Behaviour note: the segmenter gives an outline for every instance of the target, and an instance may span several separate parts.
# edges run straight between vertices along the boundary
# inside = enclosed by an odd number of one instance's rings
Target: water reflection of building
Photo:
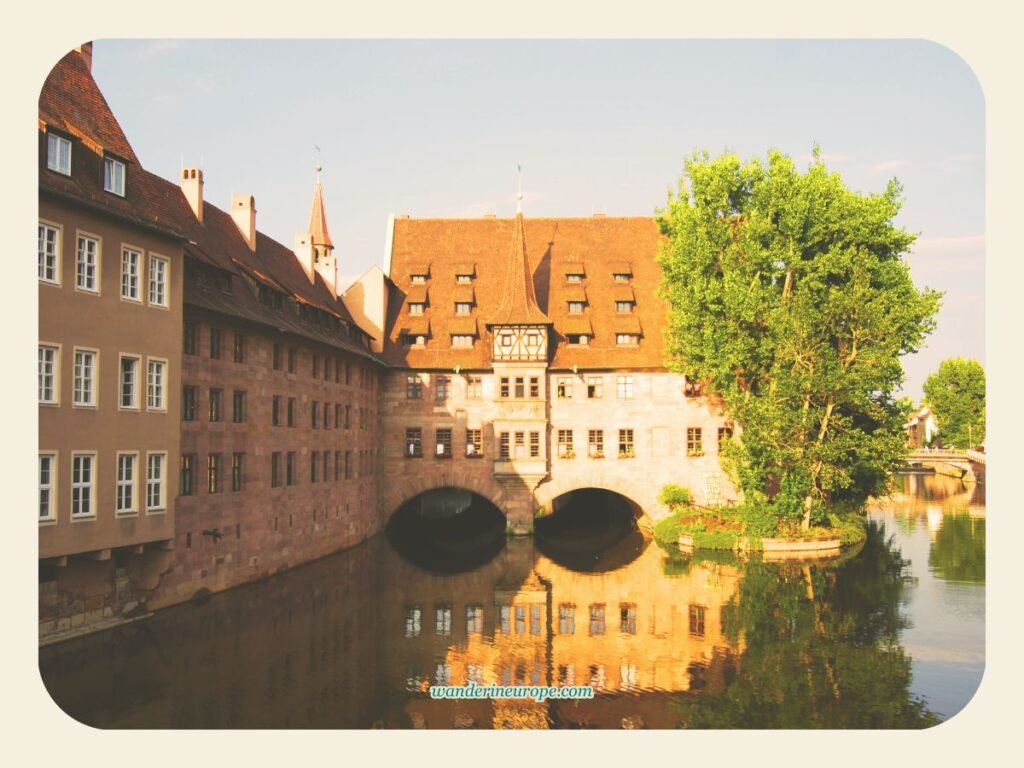
[[[721,609],[736,591],[739,575],[735,568],[713,564],[695,565],[677,578],[665,578],[661,550],[650,546],[630,565],[609,573],[573,573],[542,556],[535,559],[531,542],[513,542],[505,553],[480,571],[456,577],[427,575],[402,566],[389,575],[385,603],[402,609],[382,618],[390,688],[404,688],[409,695],[402,706],[388,711],[386,725],[436,728],[465,727],[545,727],[550,721],[576,726],[621,727],[623,723],[666,726],[671,715],[662,704],[645,707],[644,698],[722,685],[724,667],[738,650],[722,636]],[[512,700],[431,700],[427,692],[430,685],[464,685],[473,682],[483,685],[592,685],[602,703],[578,700],[538,703]],[[605,706],[608,697],[625,700],[614,707]]]

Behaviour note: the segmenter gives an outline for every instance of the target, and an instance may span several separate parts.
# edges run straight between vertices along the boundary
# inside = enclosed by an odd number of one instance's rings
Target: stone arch
[[[428,491],[446,488],[454,488],[474,493],[488,500],[495,505],[502,514],[507,517],[506,503],[506,494],[498,483],[492,478],[482,478],[458,472],[442,472],[435,476],[403,478],[393,486],[386,489],[383,497],[385,512],[385,520],[389,520],[394,513],[406,502]]]
[[[541,484],[535,491],[535,497],[538,509],[550,510],[553,500],[563,495],[578,490],[593,488],[614,492],[626,498],[639,508],[649,524],[653,525],[668,515],[670,511],[658,501],[658,491],[655,487],[646,488],[613,472],[605,472],[591,470],[587,472],[571,473]]]

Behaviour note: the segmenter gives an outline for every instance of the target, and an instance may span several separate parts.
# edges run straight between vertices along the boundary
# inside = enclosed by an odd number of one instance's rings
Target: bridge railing
[[[964,459],[968,457],[968,452],[963,450],[953,449],[933,449],[924,448],[912,450],[908,455],[908,458],[953,458]]]
[[[977,463],[982,464],[986,464],[986,454],[982,452],[974,450],[966,450],[966,457],[970,460]]]

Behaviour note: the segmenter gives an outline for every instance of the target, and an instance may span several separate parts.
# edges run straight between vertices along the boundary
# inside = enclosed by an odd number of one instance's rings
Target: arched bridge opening
[[[389,540],[395,549],[404,559],[428,571],[439,573],[458,573],[473,570],[491,561],[505,546],[505,516],[492,500],[466,489],[452,486],[429,489],[409,498],[396,509],[389,520],[386,531]]]
[[[535,541],[537,550],[557,563],[572,570],[588,572],[603,572],[615,570],[633,561],[644,551],[650,540],[640,523],[645,520],[644,510],[636,501],[618,492],[602,488],[586,487],[571,490],[551,499],[549,513],[537,518],[535,525]]]

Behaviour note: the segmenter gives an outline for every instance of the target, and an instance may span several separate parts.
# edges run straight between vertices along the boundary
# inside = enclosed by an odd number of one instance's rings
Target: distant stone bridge
[[[937,449],[919,448],[908,454],[906,458],[906,467],[911,468],[918,467],[934,469],[938,473],[960,478],[968,482],[974,482],[984,477],[986,458],[986,454],[975,450]]]

